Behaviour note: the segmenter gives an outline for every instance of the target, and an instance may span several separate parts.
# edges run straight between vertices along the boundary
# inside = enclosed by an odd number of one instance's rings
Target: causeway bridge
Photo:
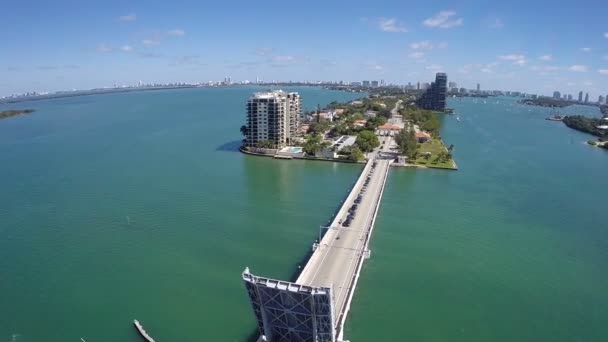
[[[260,334],[260,341],[279,342],[331,342],[344,341],[344,326],[364,260],[369,259],[371,252],[368,247],[392,159],[388,148],[392,141],[392,137],[380,137],[381,147],[378,151],[369,154],[368,161],[337,214],[329,226],[320,228],[322,238],[313,244],[313,253],[295,283],[253,275],[247,267],[242,275],[257,321]]]

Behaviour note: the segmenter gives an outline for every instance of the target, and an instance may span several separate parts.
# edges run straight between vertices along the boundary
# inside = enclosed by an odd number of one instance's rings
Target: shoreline
[[[244,154],[253,156],[270,158],[280,160],[308,160],[313,161],[332,162],[352,164],[365,164],[368,160],[358,161],[356,162],[347,160],[339,159],[329,159],[313,157],[304,157],[278,158],[271,154],[258,153],[246,150],[243,146],[240,146],[238,151]],[[454,165],[452,168],[447,167],[433,166],[414,164],[397,164],[395,163],[391,164],[391,167],[401,168],[424,169],[431,169],[453,171],[457,171],[458,169],[456,162],[452,160]]]

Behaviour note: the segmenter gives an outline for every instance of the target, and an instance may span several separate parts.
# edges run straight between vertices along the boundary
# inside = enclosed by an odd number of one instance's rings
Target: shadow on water
[[[259,331],[256,328],[255,330],[251,332],[249,336],[247,337],[246,342],[257,342],[260,335]]]
[[[236,141],[231,141],[223,144],[217,147],[215,151],[234,152],[239,152],[239,147],[241,146],[242,140],[234,140]]]

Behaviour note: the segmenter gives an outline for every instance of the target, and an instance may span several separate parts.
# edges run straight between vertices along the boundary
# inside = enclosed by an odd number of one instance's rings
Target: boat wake
[[[12,334],[10,342],[18,342],[16,341],[20,340],[21,334],[15,333],[16,334]]]

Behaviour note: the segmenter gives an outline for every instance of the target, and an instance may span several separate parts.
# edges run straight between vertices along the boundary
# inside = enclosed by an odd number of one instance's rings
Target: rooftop
[[[400,130],[403,128],[397,125],[387,124],[384,125],[380,126],[379,125],[378,129],[383,130]]]

